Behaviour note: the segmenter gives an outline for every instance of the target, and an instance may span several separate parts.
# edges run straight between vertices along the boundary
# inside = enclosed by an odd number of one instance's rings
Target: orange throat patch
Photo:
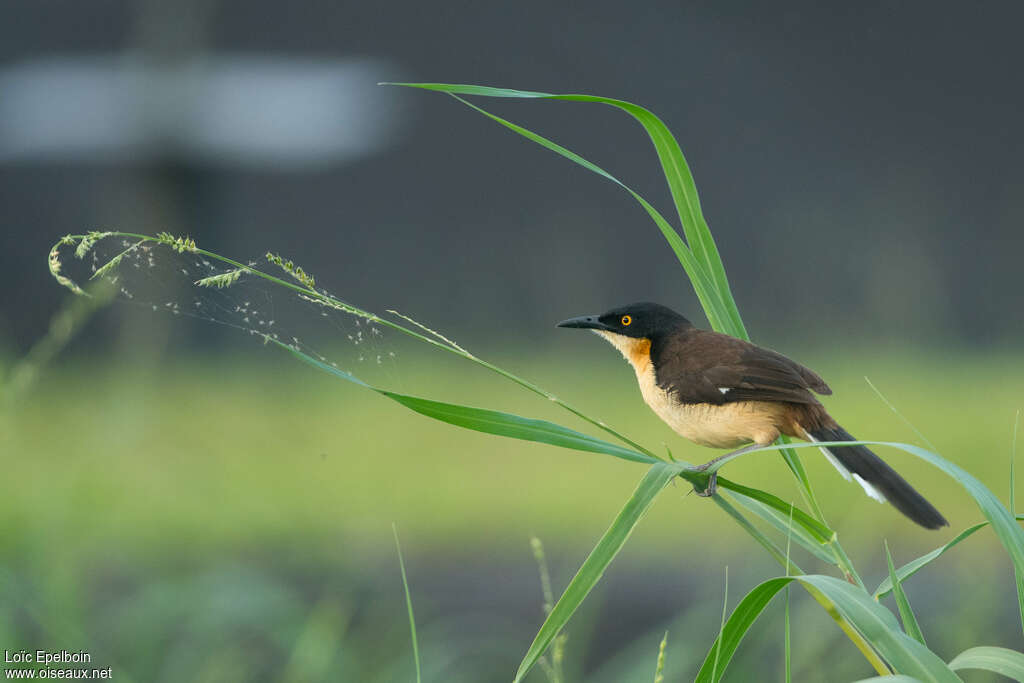
[[[639,376],[647,372],[651,365],[650,351],[651,347],[651,339],[630,337],[601,330],[593,330],[618,349],[626,360],[631,364]]]

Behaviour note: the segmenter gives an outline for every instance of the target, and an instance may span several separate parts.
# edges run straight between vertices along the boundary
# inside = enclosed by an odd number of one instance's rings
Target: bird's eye
[[[627,315],[626,315],[621,318],[621,324],[624,326],[628,326],[631,324],[632,320],[631,316]]]

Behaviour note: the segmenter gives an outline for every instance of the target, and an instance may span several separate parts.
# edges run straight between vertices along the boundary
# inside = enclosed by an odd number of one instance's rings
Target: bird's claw
[[[695,486],[694,490],[699,497],[710,497],[714,496],[717,490],[717,471],[710,473],[707,486],[704,491],[697,490]]]

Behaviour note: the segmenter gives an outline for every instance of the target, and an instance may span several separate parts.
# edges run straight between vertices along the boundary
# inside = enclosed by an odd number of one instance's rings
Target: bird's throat
[[[651,344],[650,339],[630,337],[602,330],[593,330],[596,334],[600,335],[621,352],[624,358],[633,366],[638,378],[651,371],[651,358],[650,354]]]

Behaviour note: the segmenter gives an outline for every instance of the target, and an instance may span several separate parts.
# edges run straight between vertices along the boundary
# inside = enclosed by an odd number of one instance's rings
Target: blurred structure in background
[[[137,54],[105,57],[64,57],[28,62],[0,71],[0,163],[93,163],[174,164],[221,167],[223,171],[267,168],[295,172],[350,163],[398,142],[398,119],[389,104],[390,92],[379,88],[358,92],[368,83],[395,70],[385,62],[369,60],[317,60],[206,56],[192,58],[182,64],[152,64]]]
[[[0,197],[4,208],[2,276],[5,289],[31,287],[38,297],[9,299],[0,310],[4,344],[22,350],[41,334],[61,295],[39,263],[54,236],[100,227],[189,233],[205,244],[243,258],[276,249],[306,265],[335,290],[369,307],[401,307],[455,332],[486,337],[504,311],[515,309],[525,328],[541,330],[568,312],[639,299],[661,300],[698,315],[690,288],[647,217],[619,189],[523,142],[443,96],[378,87],[381,80],[442,80],[616,96],[642,103],[667,120],[688,156],[742,308],[756,339],[822,337],[928,344],[1007,344],[1024,332],[1016,258],[1023,247],[1019,155],[1024,92],[1016,86],[1018,4],[992,15],[957,6],[866,5],[838,12],[812,3],[790,3],[783,12],[754,3],[652,7],[631,14],[625,36],[620,4],[595,2],[582,17],[566,6],[543,4],[544,26],[531,19],[542,5],[476,5],[427,9],[414,3],[356,4],[148,0],[93,3],[5,3],[0,30]],[[669,205],[654,155],[636,126],[616,112],[559,103],[481,102],[597,161],[665,208]],[[127,322],[115,312],[105,319],[105,335]]]

